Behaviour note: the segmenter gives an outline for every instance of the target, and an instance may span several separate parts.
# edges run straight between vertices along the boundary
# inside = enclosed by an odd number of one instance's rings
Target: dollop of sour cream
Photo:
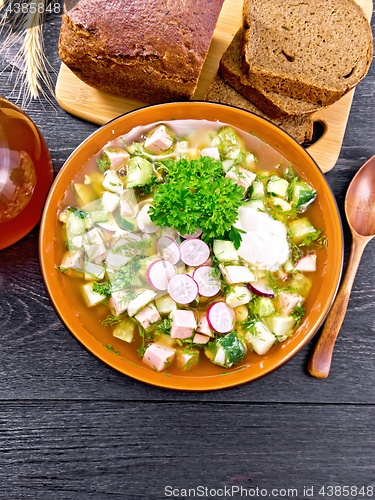
[[[249,207],[240,207],[238,211],[238,219],[234,226],[246,232],[241,234],[242,238],[241,244],[238,250],[238,255],[248,263],[253,266],[259,269],[273,271],[279,269],[281,265],[285,263],[289,256],[289,248],[286,229],[283,223],[275,220],[268,214]]]

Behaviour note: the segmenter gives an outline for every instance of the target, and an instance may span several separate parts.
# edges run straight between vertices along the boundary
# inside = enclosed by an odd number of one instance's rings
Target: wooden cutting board
[[[63,63],[60,69],[56,86],[56,98],[63,109],[83,119],[102,125],[122,114],[146,105],[145,103],[99,91],[89,86],[76,77]],[[324,132],[321,138],[314,144],[307,149],[318,164],[323,172],[331,170],[336,163],[340,152],[354,91],[352,90],[337,102],[329,107],[314,114],[314,120],[323,124]],[[241,25],[243,0],[225,0],[213,37],[209,52],[203,68],[194,99],[203,100],[206,92],[218,69],[220,58]],[[356,0],[364,11],[367,18],[371,20],[373,5],[372,0]]]

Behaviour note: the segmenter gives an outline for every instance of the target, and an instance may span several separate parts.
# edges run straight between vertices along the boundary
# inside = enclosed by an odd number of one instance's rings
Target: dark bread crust
[[[246,30],[242,54],[243,84],[285,94],[297,98],[324,105],[331,104],[355,87],[366,74],[371,63],[373,55],[373,44],[371,27],[362,10],[354,0],[271,0],[245,0],[243,10],[243,24]]]
[[[296,115],[310,114],[322,108],[322,106],[299,99],[297,99],[278,93],[261,89],[256,89],[250,86],[242,84],[241,79],[242,74],[241,61],[241,50],[244,33],[244,29],[240,28],[236,34],[228,48],[223,55],[220,62],[220,72],[225,81],[233,87],[245,97],[263,111],[270,118],[281,118]]]
[[[214,29],[224,0],[186,0],[182,2],[170,2],[166,0],[156,0],[152,2],[145,0],[78,0],[73,7],[64,11],[59,43],[59,54],[61,59],[81,80],[97,89],[152,103],[188,99],[193,96],[203,64],[207,55]]]
[[[310,115],[295,116],[279,119],[271,119],[251,102],[226,82],[218,72],[210,86],[205,96],[205,100],[208,101],[231,105],[251,112],[269,120],[283,129],[293,137],[300,143],[307,142],[312,139],[313,131],[313,121]]]

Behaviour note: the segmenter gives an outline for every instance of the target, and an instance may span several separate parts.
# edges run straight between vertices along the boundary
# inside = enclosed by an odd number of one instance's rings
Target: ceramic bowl
[[[70,156],[56,178],[47,200],[41,222],[40,241],[40,259],[42,272],[50,298],[59,316],[71,333],[93,354],[113,368],[138,380],[161,387],[184,390],[213,390],[233,386],[252,381],[273,371],[292,358],[312,337],[322,323],[335,296],[341,275],[343,255],[343,241],[341,221],[333,195],[321,171],[305,149],[286,133],[268,121],[248,112],[230,106],[194,101],[181,103],[169,103],[142,108],[121,116],[102,127],[84,141]],[[66,291],[60,273],[56,268],[59,252],[57,239],[57,210],[71,181],[87,160],[99,151],[107,142],[137,126],[170,119],[203,119],[225,123],[254,134],[280,152],[318,191],[318,202],[321,215],[321,227],[325,230],[329,244],[318,269],[319,276],[305,304],[307,314],[302,324],[288,340],[275,346],[263,357],[251,352],[239,365],[216,374],[195,375],[193,370],[176,375],[166,376],[163,372],[157,373],[142,363],[135,350],[129,349],[128,345],[103,331],[103,325],[92,323],[89,310],[77,314],[72,307],[72,299]]]

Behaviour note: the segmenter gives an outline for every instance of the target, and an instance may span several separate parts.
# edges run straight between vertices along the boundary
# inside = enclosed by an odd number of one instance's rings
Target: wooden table
[[[316,340],[312,341],[286,365],[264,379],[234,389],[203,393],[172,392],[149,386],[117,373],[89,354],[66,329],[54,312],[44,287],[38,263],[38,226],[23,240],[0,253],[0,454],[0,498],[6,500],[103,500],[183,498],[185,489],[195,488],[196,498],[239,498],[247,496],[281,498],[371,498],[375,480],[375,290],[374,282],[375,241],[366,248],[354,286],[347,313],[334,353],[331,373],[326,380],[313,379],[307,372],[307,363]],[[337,165],[326,177],[336,197],[343,218],[344,196],[349,183],[360,166],[375,153],[375,65],[356,90],[342,149]],[[44,102],[33,102],[27,111],[43,133],[51,152],[56,173],[68,156],[96,127]],[[49,18],[45,31],[46,52],[53,67],[59,69],[57,46],[60,17]],[[0,76],[0,93],[9,97],[14,82],[7,68]],[[351,241],[348,226],[344,221],[346,259]]]

